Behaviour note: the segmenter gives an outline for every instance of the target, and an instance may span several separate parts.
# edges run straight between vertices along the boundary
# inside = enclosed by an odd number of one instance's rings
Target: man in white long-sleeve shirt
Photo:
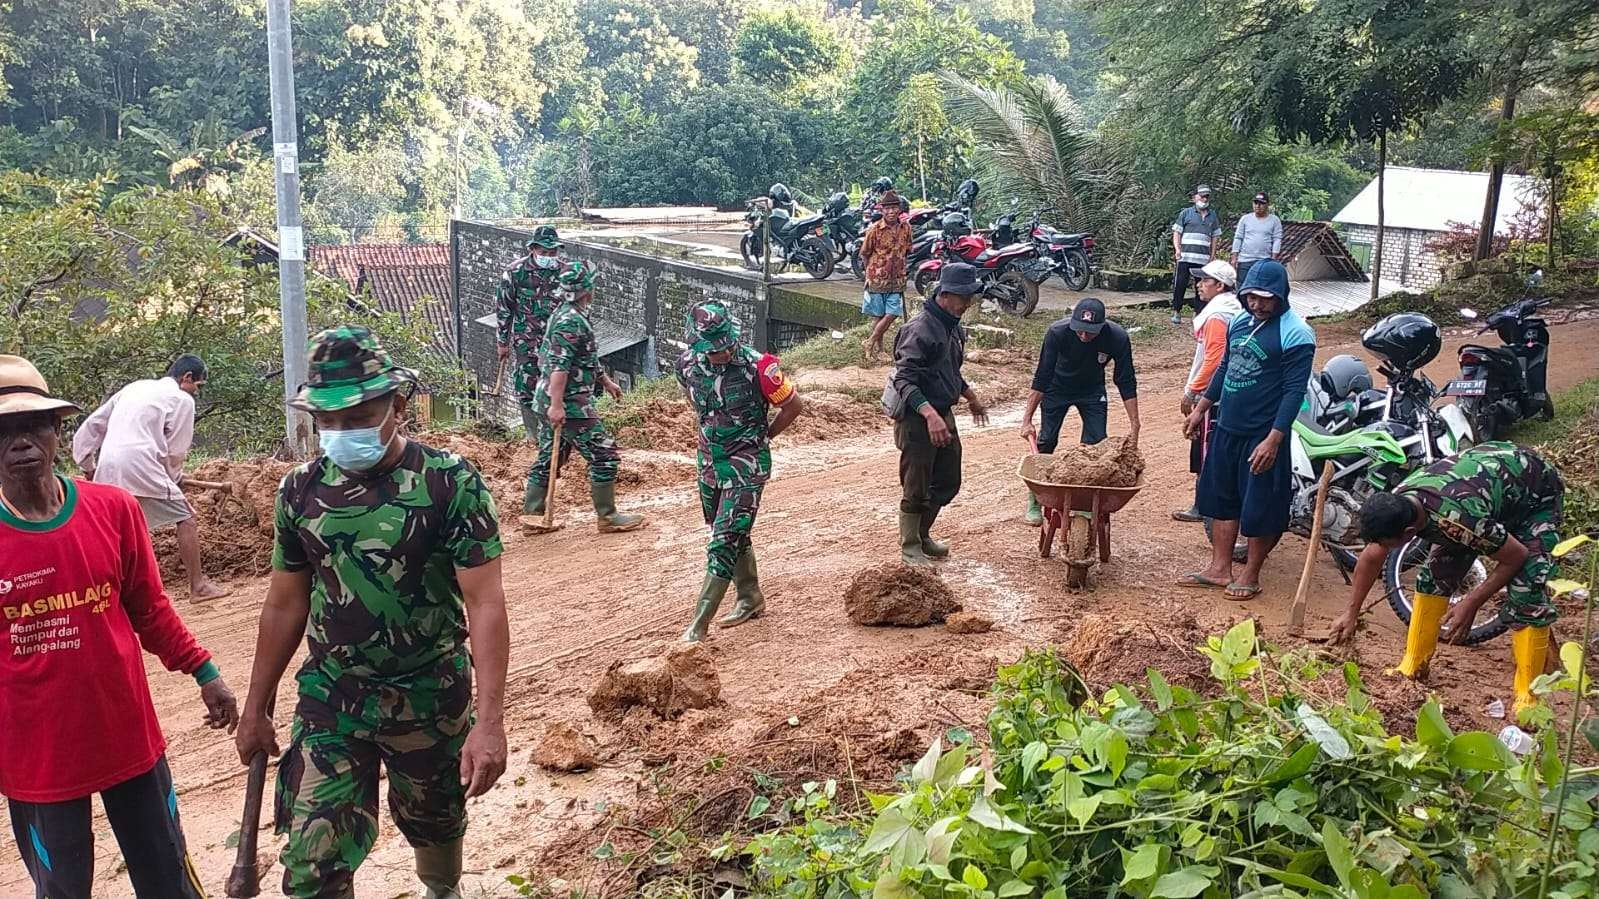
[[[180,558],[190,582],[191,598],[204,601],[225,595],[227,591],[210,581],[201,570],[199,538],[193,512],[179,485],[194,434],[195,398],[207,379],[207,370],[200,357],[188,353],[175,359],[164,378],[136,381],[127,385],[82,422],[73,439],[73,457],[92,480],[120,487],[136,497],[151,532],[176,524]]]

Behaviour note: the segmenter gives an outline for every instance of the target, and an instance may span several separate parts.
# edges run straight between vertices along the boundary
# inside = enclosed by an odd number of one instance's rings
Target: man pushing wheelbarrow
[[[1041,558],[1050,558],[1057,532],[1065,530],[1063,554],[1067,565],[1067,588],[1074,590],[1092,589],[1088,575],[1093,565],[1110,561],[1110,514],[1124,507],[1143,486],[1143,462],[1131,437],[1124,438],[1115,450],[1080,447],[1059,456],[1037,453],[1024,457],[1017,472],[1029,489],[1033,501],[1040,507],[1041,529],[1039,545]]]

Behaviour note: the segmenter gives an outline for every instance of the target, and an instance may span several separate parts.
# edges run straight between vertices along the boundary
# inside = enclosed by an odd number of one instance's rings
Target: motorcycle
[[[753,270],[761,270],[766,253],[765,234],[769,228],[771,239],[771,255],[780,270],[791,264],[799,265],[814,279],[823,280],[832,275],[836,262],[833,249],[826,237],[822,214],[817,214],[796,219],[783,205],[773,203],[770,198],[760,198],[747,202],[746,231],[740,241],[740,252],[746,266]]]
[[[1547,391],[1546,378],[1550,337],[1546,321],[1534,313],[1552,302],[1550,298],[1524,298],[1488,315],[1478,334],[1495,331],[1503,345],[1495,347],[1467,343],[1459,349],[1460,377],[1447,383],[1444,394],[1456,398],[1456,404],[1468,418],[1479,441],[1493,440],[1503,435],[1514,423],[1537,416],[1545,421],[1554,418],[1554,405]],[[1529,292],[1541,284],[1542,272],[1536,270],[1527,282]],[[1472,309],[1461,309],[1461,316],[1474,321],[1478,316]]]
[[[1040,256],[1051,261],[1051,273],[1059,275],[1068,288],[1074,291],[1086,290],[1096,267],[1092,257],[1096,242],[1093,234],[1088,232],[1067,234],[1049,225],[1041,224],[1041,213],[1035,213],[1022,234],[1018,232],[1014,224],[1016,214],[1013,209],[996,219],[991,230],[993,243],[1002,246],[1031,239],[1037,246]],[[1013,197],[1012,207],[1017,203]]]
[[[1027,317],[1036,309],[1039,297],[1039,284],[1049,276],[1048,263],[1039,257],[1035,246],[1030,243],[1017,243],[995,249],[982,238],[971,234],[968,226],[954,220],[965,217],[953,212],[942,223],[941,236],[933,245],[931,257],[916,267],[914,281],[917,291],[925,298],[931,298],[945,263],[964,262],[975,267],[983,298],[995,301],[1005,311]]]
[[[863,239],[864,231],[861,217],[857,210],[851,209],[847,195],[841,192],[835,192],[821,210],[824,235],[835,254],[835,262],[842,262],[846,259],[852,259],[852,273],[858,278],[865,277],[860,267],[854,263],[858,260],[859,242]]]

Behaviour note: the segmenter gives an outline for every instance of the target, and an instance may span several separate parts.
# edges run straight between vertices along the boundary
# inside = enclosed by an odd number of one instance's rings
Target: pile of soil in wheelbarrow
[[[943,621],[951,614],[961,610],[961,605],[936,573],[930,569],[914,567],[902,562],[895,562],[866,569],[857,574],[846,589],[844,596],[846,611],[850,619],[857,624],[915,627]]]
[[[1130,439],[1124,438],[1117,441],[1106,441],[1093,446],[1079,445],[1057,450],[1052,459],[1042,469],[1042,473],[1049,483],[1083,486],[1130,487],[1137,485],[1145,467],[1144,459]]]

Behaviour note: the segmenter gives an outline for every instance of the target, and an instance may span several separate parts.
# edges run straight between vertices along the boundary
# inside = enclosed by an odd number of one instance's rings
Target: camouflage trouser
[[[750,485],[731,487],[716,487],[700,480],[699,491],[704,517],[712,532],[707,548],[707,571],[711,576],[732,580],[738,558],[751,547],[751,534],[758,511],[764,485]]]
[[[352,897],[354,873],[374,846],[377,835],[379,764],[388,771],[388,808],[397,827],[413,847],[440,845],[459,840],[466,830],[465,789],[460,782],[460,756],[471,722],[471,684],[469,664],[462,655],[421,690],[415,680],[402,689],[387,686],[365,690],[357,683],[320,698],[311,692],[327,693],[303,681],[289,744],[279,768],[275,808],[277,832],[289,834],[282,856],[285,897]]]
[[[534,397],[540,373],[539,361],[536,354],[516,352],[511,359],[514,369],[513,390],[523,411],[533,410]]]
[[[597,484],[615,482],[620,462],[620,456],[616,443],[605,430],[598,418],[568,418],[564,423],[558,464],[564,465],[573,447],[588,462],[590,482]],[[553,429],[546,418],[539,416],[538,456],[528,474],[528,484],[539,489],[547,485],[554,440]]]
[[[1557,531],[1562,519],[1562,497],[1556,495],[1550,504],[1510,531],[1511,536],[1525,544],[1531,554],[1506,587],[1507,595],[1500,611],[1500,619],[1516,626],[1548,626],[1558,618],[1558,611],[1546,594],[1545,585],[1555,566],[1551,553],[1559,539]],[[1416,591],[1448,597],[1460,592],[1463,580],[1478,556],[1470,550],[1453,544],[1435,544],[1417,574]]]

